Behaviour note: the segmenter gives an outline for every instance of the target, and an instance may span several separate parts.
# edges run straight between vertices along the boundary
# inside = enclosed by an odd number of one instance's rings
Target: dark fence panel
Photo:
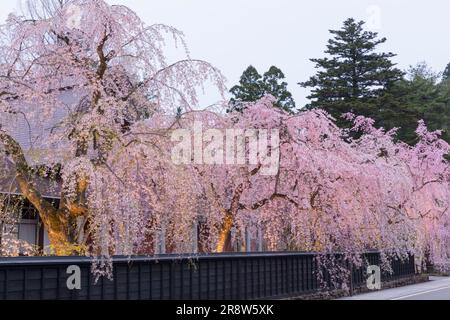
[[[91,261],[87,258],[74,257],[0,258],[0,300],[118,300],[194,300],[198,299],[215,300],[238,300],[271,299],[293,297],[313,293],[323,289],[316,276],[318,267],[315,254],[303,253],[266,253],[256,254],[246,253],[240,254],[202,255],[194,257],[175,255],[167,255],[149,258],[139,257],[130,259],[119,257],[114,259],[114,282],[102,277],[96,284],[91,273]],[[383,281],[412,276],[415,272],[414,258],[403,261],[393,261],[394,274],[383,273]],[[81,269],[81,290],[69,290],[67,286],[67,268],[74,265]],[[352,286],[364,286],[367,278],[366,267],[352,268]],[[365,256],[369,265],[379,265],[381,256],[377,253],[370,253]],[[325,283],[331,285],[325,271]]]
[[[410,277],[415,274],[415,262],[413,256],[409,256],[408,258],[402,260],[396,259],[390,262],[391,270],[382,270],[381,277],[382,282],[386,282],[398,280]],[[352,285],[354,288],[358,288],[366,286],[367,282],[367,265],[372,265],[381,266],[381,258],[379,253],[373,252],[365,254],[365,262],[363,266],[356,268],[352,268]]]

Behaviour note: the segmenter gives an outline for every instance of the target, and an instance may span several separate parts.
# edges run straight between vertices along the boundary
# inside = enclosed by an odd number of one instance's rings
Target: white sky
[[[247,66],[253,64],[262,74],[272,65],[278,66],[286,75],[290,90],[293,94],[298,106],[303,106],[306,102],[307,91],[299,87],[296,83],[308,79],[314,72],[314,67],[309,58],[322,57],[329,34],[328,29],[338,29],[346,18],[353,17],[369,21],[373,31],[377,31],[389,40],[381,49],[399,54],[395,60],[402,69],[424,60],[436,71],[442,71],[450,60],[450,45],[447,37],[450,30],[450,0],[316,0],[312,1],[290,0],[121,0],[107,0],[112,4],[124,4],[136,11],[147,24],[160,23],[169,24],[185,32],[192,57],[207,60],[223,71],[228,80],[227,85],[231,87],[238,82],[240,75]],[[8,13],[18,9],[19,0],[1,0],[0,21],[4,21]],[[201,102],[206,105],[215,102],[219,97],[209,90]]]

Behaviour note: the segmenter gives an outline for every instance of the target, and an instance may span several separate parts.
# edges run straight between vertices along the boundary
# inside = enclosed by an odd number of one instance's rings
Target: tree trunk
[[[10,136],[0,128],[0,141],[3,145],[7,155],[11,157],[15,165],[16,173],[16,178],[23,196],[29,200],[37,210],[44,225],[48,232],[49,239],[55,255],[70,255],[73,251],[73,240],[71,228],[75,227],[71,221],[69,210],[57,210],[50,202],[46,201],[35,187],[32,178],[31,171],[20,145]]]
[[[217,253],[222,253],[227,251],[231,251],[231,230],[234,222],[233,220],[233,216],[231,213],[227,213],[225,217],[219,234],[219,238],[216,250]]]
[[[59,210],[41,196],[37,190],[35,190],[31,183],[27,180],[19,173],[17,173],[17,179],[22,193],[33,205],[37,210],[45,228],[47,230],[50,243],[54,254],[60,256],[71,255],[73,252],[73,247],[74,243],[71,230],[74,227],[71,222],[70,215],[63,210]]]
[[[38,211],[45,228],[47,230],[50,243],[53,253],[58,256],[65,256],[72,255],[74,250],[74,245],[73,241],[70,236],[70,226],[61,219],[62,213],[57,210],[55,214],[48,212],[44,212]]]

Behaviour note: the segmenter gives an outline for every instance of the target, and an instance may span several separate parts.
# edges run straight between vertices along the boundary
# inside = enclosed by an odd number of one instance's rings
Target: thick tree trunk
[[[5,132],[0,129],[0,141],[3,145],[7,155],[11,157],[15,165],[16,173],[16,178],[23,196],[29,200],[37,210],[44,225],[48,232],[49,239],[55,255],[70,255],[73,251],[74,239],[72,235],[71,229],[75,227],[71,220],[69,211],[65,209],[59,210],[46,200],[42,196],[35,187],[30,172],[30,168],[27,162],[21,147],[14,139]]]
[[[74,246],[73,240],[70,235],[70,226],[60,217],[64,214],[58,211],[60,210],[55,210],[55,213],[38,210],[40,216],[47,231],[52,251],[55,255],[60,256],[65,256],[73,254],[73,250]]]
[[[231,230],[234,222],[233,219],[233,215],[229,213],[225,216],[221,230],[219,234],[219,238],[216,250],[217,253],[221,253],[232,250],[231,249]]]
[[[240,184],[236,189],[233,198],[232,197],[231,205],[229,210],[224,210],[225,216],[224,214],[224,219],[222,225],[216,250],[217,253],[222,253],[227,251],[231,251],[231,230],[233,226],[234,222],[234,218],[240,206],[240,199],[243,192],[243,184]],[[213,190],[215,192],[214,187]]]

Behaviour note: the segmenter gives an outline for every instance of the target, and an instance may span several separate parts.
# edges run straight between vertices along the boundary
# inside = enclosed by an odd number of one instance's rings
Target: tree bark
[[[220,233],[219,234],[219,238],[216,250],[217,253],[222,253],[228,251],[230,251],[231,247],[231,231],[234,221],[233,216],[231,213],[227,213],[223,221],[223,222]]]
[[[20,190],[25,198],[36,208],[43,223],[48,232],[49,239],[52,247],[56,255],[69,255],[72,251],[73,241],[70,231],[72,227],[69,213],[64,210],[55,208],[51,203],[44,199],[35,186],[32,180],[31,171],[20,145],[9,135],[4,131],[0,129],[0,141],[3,145],[5,153],[11,157],[15,165],[16,177]]]
[[[233,226],[234,222],[234,218],[240,207],[240,199],[242,194],[244,190],[244,185],[240,184],[236,189],[233,197],[231,203],[230,209],[223,212],[225,213],[220,233],[219,234],[219,239],[216,250],[217,253],[222,253],[226,251],[231,251],[231,230]]]

